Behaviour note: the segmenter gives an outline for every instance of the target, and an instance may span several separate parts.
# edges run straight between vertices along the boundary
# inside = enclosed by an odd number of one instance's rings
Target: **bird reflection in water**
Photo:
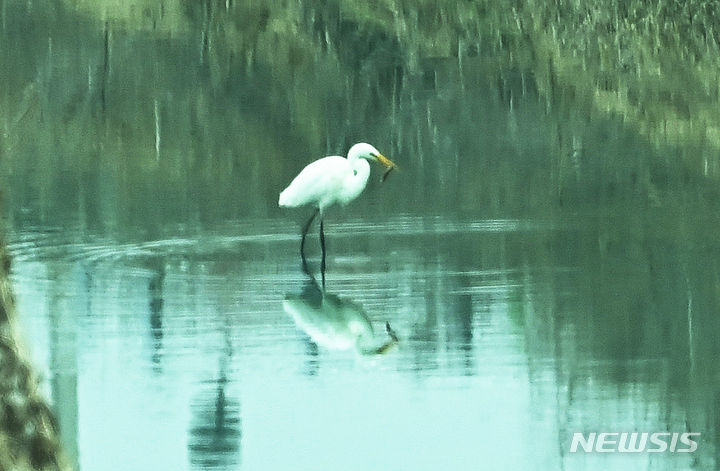
[[[314,279],[310,278],[299,295],[287,295],[283,303],[283,310],[293,318],[298,328],[305,332],[315,345],[333,350],[349,350],[353,349],[361,355],[377,355],[386,353],[394,347],[399,341],[397,335],[387,321],[385,325],[386,335],[376,336],[371,322],[361,305],[357,303],[323,291]]]

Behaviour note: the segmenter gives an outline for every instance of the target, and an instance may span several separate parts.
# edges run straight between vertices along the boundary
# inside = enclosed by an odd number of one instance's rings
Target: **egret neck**
[[[370,166],[367,160],[363,158],[359,158],[356,154],[352,153],[348,155],[348,160],[353,171],[354,172],[346,177],[341,193],[338,198],[339,202],[344,205],[357,198],[367,185],[370,173]]]

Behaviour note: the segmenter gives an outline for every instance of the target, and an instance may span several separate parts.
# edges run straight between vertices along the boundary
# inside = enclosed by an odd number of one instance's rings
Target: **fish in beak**
[[[397,165],[382,154],[377,154],[376,157],[377,161],[386,167],[386,171],[383,174],[381,181],[384,182],[391,171],[397,168]]]

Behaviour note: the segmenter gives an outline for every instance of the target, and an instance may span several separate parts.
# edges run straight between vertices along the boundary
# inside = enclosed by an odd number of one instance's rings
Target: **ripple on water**
[[[185,228],[176,229],[179,234],[168,233],[163,237],[153,240],[123,241],[113,237],[88,233],[77,228],[66,229],[33,227],[19,231],[10,231],[9,248],[14,259],[22,261],[32,260],[75,261],[95,262],[107,260],[164,255],[202,256],[237,250],[239,245],[260,243],[272,246],[294,243],[299,239],[299,227],[286,219],[256,219],[230,222],[204,232],[190,231]],[[382,220],[351,219],[333,224],[332,237],[338,239],[370,235],[391,236],[417,236],[429,234],[438,234],[512,232],[554,229],[552,225],[540,222],[515,219],[505,219],[457,221],[440,216],[427,217],[400,215]]]

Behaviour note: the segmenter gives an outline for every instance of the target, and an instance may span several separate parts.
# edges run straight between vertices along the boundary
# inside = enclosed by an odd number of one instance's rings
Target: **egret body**
[[[370,173],[370,166],[368,161],[376,161],[389,169],[396,168],[395,164],[384,156],[372,145],[365,143],[358,143],[351,147],[346,158],[341,156],[328,156],[315,161],[306,166],[293,180],[287,188],[280,193],[278,202],[280,207],[314,206],[316,210],[303,228],[301,243],[301,255],[305,271],[309,273],[304,255],[304,244],[306,235],[312,222],[318,213],[320,214],[320,240],[322,252],[321,271],[324,287],[325,271],[325,244],[323,222],[323,217],[325,209],[335,204],[345,205],[359,196],[366,186]]]

